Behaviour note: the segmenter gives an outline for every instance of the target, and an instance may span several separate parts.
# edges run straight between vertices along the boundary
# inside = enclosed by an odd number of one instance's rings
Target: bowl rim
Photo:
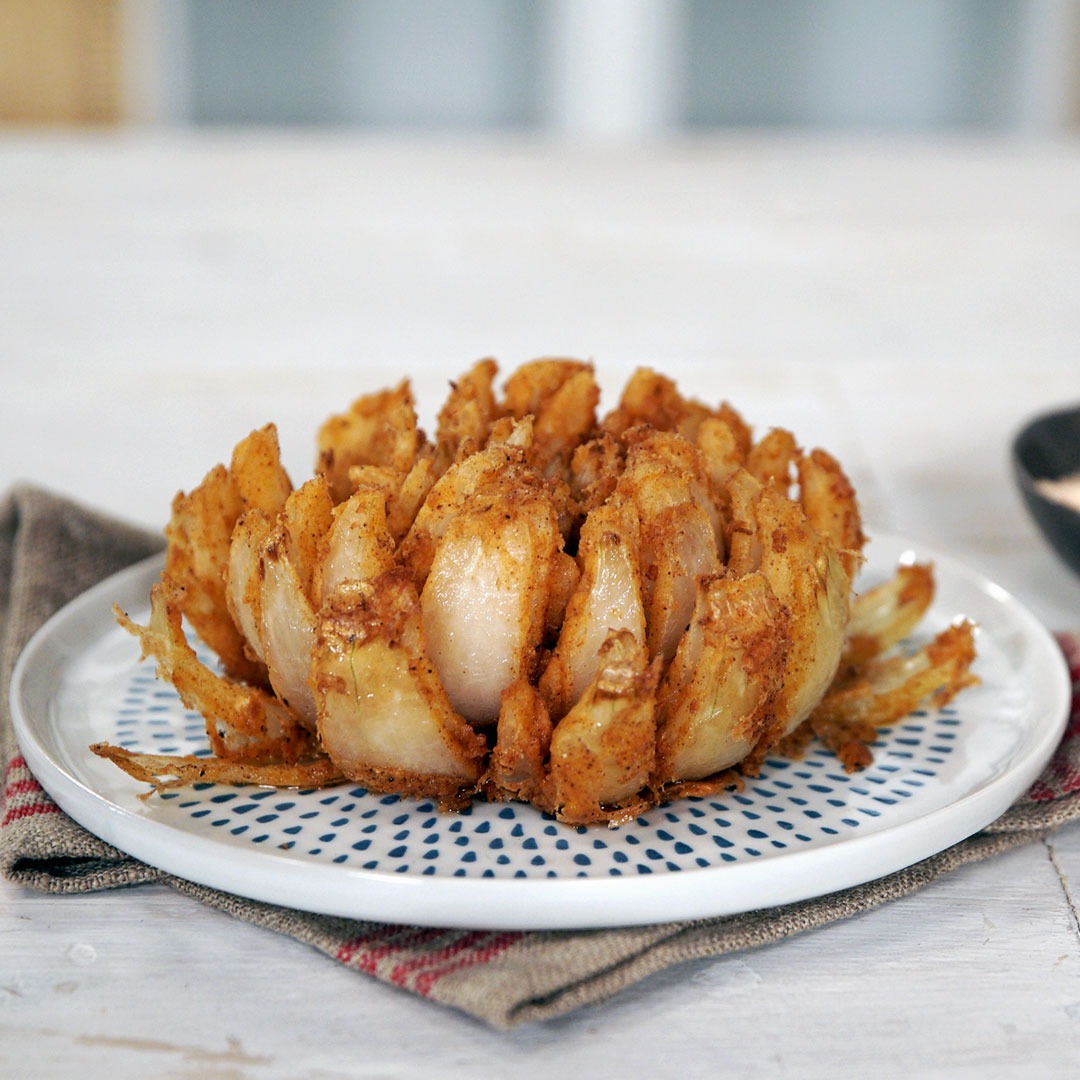
[[[1073,405],[1054,407],[1033,415],[1018,428],[1013,437],[1011,444],[1011,454],[1014,465],[1021,481],[1038,498],[1061,505],[1054,500],[1050,500],[1037,489],[1036,481],[1060,479],[1080,470],[1080,449],[1075,467],[1063,471],[1037,471],[1032,469],[1024,452],[1024,444],[1029,441],[1036,430],[1054,422],[1074,419],[1080,432],[1080,401]]]

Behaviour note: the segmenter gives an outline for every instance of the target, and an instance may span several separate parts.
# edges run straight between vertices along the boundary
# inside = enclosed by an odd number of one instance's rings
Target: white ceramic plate
[[[919,861],[974,833],[997,817],[1034,781],[1063,733],[1070,691],[1066,665],[1052,637],[1011,595],[947,557],[895,537],[876,536],[859,587],[887,577],[902,558],[935,561],[938,595],[919,632],[928,636],[962,614],[978,622],[978,687],[966,690],[946,709],[921,711],[881,734],[870,768],[848,777],[832,756],[815,745],[801,762],[770,758],[760,776],[737,794],[678,800],[618,829],[567,827],[523,804],[477,804],[466,814],[440,814],[431,801],[373,795],[356,786],[300,791],[202,784],[142,800],[146,788],[86,748],[96,740],[159,753],[206,752],[202,718],[183,709],[171,687],[154,679],[152,662],[138,662],[138,645],[110,617],[114,601],[142,622],[161,562],[154,558],[100,584],[56,615],[27,646],[13,675],[12,708],[18,738],[32,772],[63,809],[83,826],[117,847],[174,875],[250,898],[320,913],[401,923],[493,929],[539,929],[614,926],[724,915],[796,901],[864,882]]]

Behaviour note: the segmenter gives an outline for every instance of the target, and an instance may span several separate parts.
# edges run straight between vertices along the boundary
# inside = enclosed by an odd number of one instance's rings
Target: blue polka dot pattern
[[[933,779],[949,767],[963,719],[955,707],[917,712],[879,736],[871,767],[847,776],[833,755],[813,744],[801,761],[769,757],[757,778],[747,779],[742,789],[710,797],[688,797],[656,808],[618,829],[566,826],[526,804],[477,803],[464,813],[440,813],[433,800],[374,794],[354,785],[299,791],[201,783],[155,796],[156,813],[169,823],[202,830],[230,843],[257,846],[297,858],[392,874],[477,878],[600,878],[682,872],[780,856],[905,821],[933,808]],[[149,664],[135,667],[118,702],[111,742],[139,752],[208,754],[203,718],[185,709],[171,689],[156,679]]]

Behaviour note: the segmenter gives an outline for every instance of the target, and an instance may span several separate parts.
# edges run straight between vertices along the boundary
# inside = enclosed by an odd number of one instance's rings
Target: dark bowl
[[[1046,539],[1061,559],[1076,573],[1080,575],[1080,512],[1049,497],[1038,487],[1038,481],[1058,479],[1080,472],[1080,405],[1038,416],[1025,425],[1016,436],[1013,445],[1013,461],[1016,477],[1027,508]]]

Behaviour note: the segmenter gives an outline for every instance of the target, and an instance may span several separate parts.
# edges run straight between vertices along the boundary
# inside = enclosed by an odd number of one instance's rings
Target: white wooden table
[[[197,135],[8,135],[0,140],[0,486],[31,479],[137,522],[159,528],[174,490],[191,486],[252,427],[276,420],[293,477],[310,473],[316,424],[359,394],[410,375],[429,420],[449,379],[486,354],[510,366],[543,353],[590,357],[613,392],[636,364],[654,364],[700,398],[731,400],[760,430],[777,423],[836,452],[855,480],[868,522],[947,549],[1009,588],[1052,628],[1080,625],[1080,586],[1038,540],[1011,485],[1007,444],[1030,413],[1080,398],[1080,145],[740,136],[640,150],[495,141],[221,132]],[[559,1022],[501,1034],[342,969],[307,948],[207,910],[163,888],[54,899],[0,884],[0,1075],[78,1077],[552,1076],[573,1064],[582,1075],[797,1076],[1069,1076],[1080,1070],[1080,828],[947,877],[909,900],[757,952],[684,966]]]

